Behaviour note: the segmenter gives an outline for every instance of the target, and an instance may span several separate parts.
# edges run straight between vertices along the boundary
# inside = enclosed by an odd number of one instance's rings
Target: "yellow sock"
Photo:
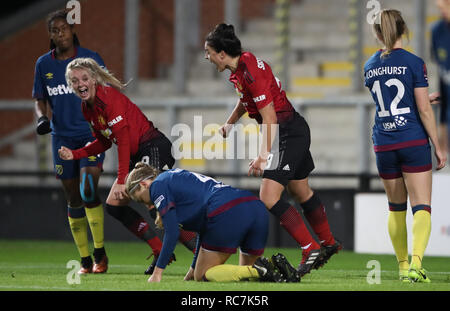
[[[95,248],[102,248],[104,245],[104,214],[103,205],[101,204],[97,206],[92,208],[85,208],[85,211],[90,228]]]
[[[88,238],[87,229],[88,223],[87,225],[87,220],[86,216],[78,217],[69,217],[68,218],[72,234],[80,255],[80,257],[85,257],[89,256]],[[78,214],[77,216],[84,214],[84,208],[80,208],[76,209],[68,208],[73,211],[77,210],[76,212],[69,213],[69,215]],[[82,212],[78,210],[82,210]]]
[[[412,230],[413,236],[413,246],[411,264],[418,268],[422,268],[422,259],[426,249],[429,239],[431,231],[431,214],[428,210],[420,209],[415,212],[413,218],[413,226]]]
[[[222,264],[223,265],[218,265],[211,268],[206,271],[205,276],[208,281],[215,282],[228,282],[246,280],[254,278],[259,278],[259,275],[256,269],[251,266],[240,266],[236,265]]]
[[[389,234],[396,256],[399,266],[399,270],[409,270],[408,255],[407,235],[406,216],[407,210],[395,211],[390,210],[388,218],[388,228]]]

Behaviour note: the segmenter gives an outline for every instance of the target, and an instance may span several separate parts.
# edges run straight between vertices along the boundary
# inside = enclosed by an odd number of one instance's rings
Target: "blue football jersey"
[[[166,266],[178,240],[180,223],[185,230],[197,232],[202,232],[206,227],[209,216],[220,213],[223,207],[229,202],[237,198],[248,196],[255,196],[250,192],[238,189],[232,187],[221,183],[210,177],[180,169],[173,169],[162,173],[153,181],[150,187],[150,198],[159,212],[163,223],[165,232],[162,250],[157,262],[158,267],[163,268]]]
[[[414,88],[428,87],[428,82],[426,66],[422,59],[403,49],[395,49],[387,56],[381,58],[382,50],[377,51],[366,63],[364,67],[365,85],[370,91],[376,105],[375,120],[372,137],[375,151],[384,151],[393,150],[416,145],[422,145],[428,143],[428,136],[421,121],[417,107],[414,94]]]
[[[450,24],[444,20],[442,20],[433,25],[432,30],[432,53],[433,57],[437,63],[439,68],[440,83],[441,103],[442,107],[441,112],[441,122],[446,122],[446,120],[450,120]]]
[[[68,87],[65,78],[66,67],[74,58],[87,57],[93,58],[101,66],[105,66],[103,61],[99,54],[84,48],[77,46],[75,56],[66,60],[57,60],[54,55],[54,50],[50,51],[38,58],[35,68],[34,84],[32,93],[32,97],[36,99],[43,99],[48,101],[52,110],[52,118],[51,122],[52,134],[69,137],[79,137],[92,135],[89,125],[86,121],[81,111],[81,99],[76,96],[71,87]]]

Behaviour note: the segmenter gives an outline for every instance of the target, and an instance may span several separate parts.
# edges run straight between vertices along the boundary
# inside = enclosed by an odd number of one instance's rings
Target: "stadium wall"
[[[388,202],[385,193],[360,193],[355,195],[355,203],[354,216],[355,224],[354,241],[355,251],[359,253],[388,254],[394,254],[393,248],[388,233]],[[426,251],[425,255],[446,256],[450,256],[450,211],[448,201],[448,189],[450,189],[450,175],[439,173],[433,174],[432,211],[431,215],[432,223],[432,228],[429,242]],[[408,202],[407,224],[408,232],[408,240],[409,252],[411,255],[412,245],[412,222],[413,218],[409,201]]]
[[[0,60],[0,65],[4,70],[5,74],[0,77],[0,99],[18,99],[31,98],[35,62],[39,56],[47,52],[49,48],[49,41],[45,17],[40,21],[24,29],[19,30],[0,41],[0,49],[2,53]],[[120,78],[123,78],[124,67],[124,0],[99,0],[91,1],[81,0],[81,24],[76,25],[76,31],[82,45],[99,53],[103,58],[108,68]],[[139,71],[139,78],[157,78],[158,67],[173,64],[174,12],[174,1],[146,0],[140,0],[139,51],[140,62]],[[200,0],[200,37],[204,38],[214,25],[223,21],[224,7],[223,0]],[[257,1],[241,0],[241,20],[264,16],[268,11],[267,6],[275,0],[261,0]],[[203,41],[198,49],[202,49]]]
[[[4,69],[5,74],[0,76],[0,99],[31,99],[35,63],[37,58],[49,50],[49,41],[45,17],[24,29],[16,31],[0,41],[0,49],[2,53],[0,60],[0,67]],[[76,31],[82,45],[97,52],[101,55],[109,69],[119,78],[123,80],[124,68],[124,0],[98,0],[92,1],[80,0],[81,6],[81,24],[76,26]],[[139,47],[139,78],[146,79],[158,78],[159,74],[167,73],[169,67],[173,64],[174,28],[174,1],[146,0],[140,0]],[[224,0],[200,0],[200,37],[204,38],[214,25],[223,21],[224,9]],[[34,112],[3,111],[0,117],[0,138],[34,121]],[[269,12],[269,6],[275,0],[241,0],[241,7],[240,12],[242,20],[264,16]],[[2,148],[0,155],[9,154],[11,150]]]
[[[8,239],[65,240],[71,241],[72,237],[67,220],[67,208],[62,187],[0,187],[0,239]],[[334,235],[344,243],[345,250],[353,250],[353,222],[353,201],[355,190],[338,189],[340,190],[320,190],[316,191],[320,197],[325,207],[331,229]],[[274,216],[270,215],[268,246],[273,247],[298,247],[295,242],[282,228]],[[120,224],[105,212],[105,241],[136,241],[138,240]],[[129,204],[144,217],[153,229],[155,223],[150,217],[144,206],[133,203]],[[107,198],[109,188],[100,188],[100,197]],[[249,189],[257,195],[259,191],[255,189]],[[288,195],[284,199],[289,200]]]

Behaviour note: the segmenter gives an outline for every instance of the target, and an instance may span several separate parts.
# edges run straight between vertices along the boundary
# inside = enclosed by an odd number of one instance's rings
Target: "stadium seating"
[[[349,24],[350,0],[304,0],[292,1],[290,9],[290,41],[288,95],[291,99],[306,98],[318,99],[343,97],[355,94],[352,88],[352,71],[358,70],[350,60],[350,40]],[[350,107],[331,108],[311,107],[302,112],[307,119],[312,130],[312,145],[311,149],[316,161],[316,172],[357,173],[357,150],[355,146],[358,138],[357,127],[358,118],[356,110]],[[187,97],[231,97],[235,96],[231,83],[227,82],[228,73],[220,74],[216,72],[215,67],[205,60],[203,50],[200,48],[190,56],[187,86]],[[276,61],[276,21],[271,15],[246,21],[239,35],[245,49],[249,50],[273,66]],[[133,98],[166,98],[175,96],[169,68],[166,78],[148,81],[139,81],[138,92],[129,96]],[[36,146],[31,143],[20,143],[15,146],[14,154],[9,158],[2,158],[0,169],[6,170],[14,167],[33,170],[38,168],[36,160],[33,156]],[[427,8],[426,53],[425,57],[430,73],[430,91],[436,91],[436,66],[431,62],[429,52],[429,25],[438,19],[438,14],[433,1],[426,1]],[[412,48],[415,28],[414,5],[411,0],[402,0],[388,1],[381,1],[383,7],[400,8],[411,30],[412,36],[407,48]],[[178,165],[199,171],[229,172],[231,165],[226,161],[184,160]],[[203,124],[224,122],[229,111],[223,108],[212,110],[202,110]],[[168,134],[169,127],[164,109],[145,109],[146,113]],[[364,27],[364,60],[379,47],[373,37],[370,26]],[[192,114],[200,113],[183,107],[178,113],[178,121],[193,126]],[[241,172],[246,172],[248,161],[240,161]],[[371,152],[371,173],[376,172]],[[105,164],[106,168],[113,167],[112,160],[107,160]],[[199,148],[203,143],[195,142],[192,148]],[[360,95],[369,97],[365,89]],[[244,123],[250,123],[249,119],[244,119]],[[49,158],[49,169],[51,169],[51,158]],[[51,151],[47,145],[49,156]]]

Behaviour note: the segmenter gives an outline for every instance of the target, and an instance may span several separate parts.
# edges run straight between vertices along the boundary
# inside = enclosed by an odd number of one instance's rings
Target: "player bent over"
[[[279,262],[273,261],[260,257],[263,253],[266,244],[268,232],[268,215],[264,204],[250,192],[237,189],[221,183],[210,177],[180,169],[173,169],[161,173],[152,167],[140,162],[127,177],[126,186],[127,192],[132,199],[147,204],[154,204],[158,214],[156,221],[157,225],[164,228],[165,232],[162,250],[157,262],[154,272],[148,282],[160,282],[165,268],[175,248],[181,227],[198,233],[197,247],[191,267],[186,275],[184,280],[209,281],[235,281],[251,279],[259,279],[263,281],[281,282],[287,279],[281,274],[283,270],[275,267],[275,263],[292,273],[288,276],[300,280],[294,268],[288,264],[285,257],[278,256]],[[239,266],[224,264],[233,253],[240,247],[240,253]]]

